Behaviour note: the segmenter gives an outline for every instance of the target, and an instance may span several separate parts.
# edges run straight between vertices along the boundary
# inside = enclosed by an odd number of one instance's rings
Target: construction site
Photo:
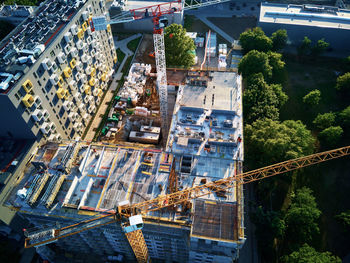
[[[60,248],[66,251],[87,253],[91,250],[102,256],[122,256],[123,260],[134,261],[134,254],[120,226],[111,216],[81,224],[81,220],[94,219],[113,211],[122,204],[136,204],[221,179],[233,176],[241,172],[243,159],[241,93],[241,78],[234,72],[188,72],[184,84],[179,87],[166,145],[164,149],[137,145],[123,146],[115,144],[72,141],[57,143],[48,142],[39,146],[19,183],[12,192],[6,205],[24,215],[35,228],[28,229],[26,234],[31,237],[26,246],[35,245],[39,254],[50,261],[59,261]],[[244,244],[244,229],[243,214],[238,214],[243,208],[242,189],[240,185],[234,183],[231,188],[219,191],[213,186],[213,191],[202,197],[169,207],[147,211],[142,217],[144,238],[152,261],[181,262],[227,262],[237,257],[239,248]],[[159,102],[157,98],[150,103],[146,104],[153,96],[154,88],[147,86],[148,81],[154,78],[150,65],[132,64],[127,82],[118,94],[115,106],[110,113],[111,123],[115,123],[115,127],[110,127],[107,132],[113,132],[115,128],[123,131],[120,136],[125,136],[125,126],[130,126],[129,139],[139,142],[152,143],[152,138],[160,135]],[[65,238],[49,241],[53,229],[59,227],[67,227],[64,233]],[[135,112],[128,114],[127,104],[136,106]],[[139,126],[129,122],[136,117]],[[152,117],[155,111],[158,117]]]

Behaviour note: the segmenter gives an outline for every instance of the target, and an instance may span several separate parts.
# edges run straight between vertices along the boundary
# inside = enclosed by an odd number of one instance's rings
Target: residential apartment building
[[[116,52],[110,27],[103,31],[94,31],[89,22],[93,16],[105,15],[108,19],[108,14],[103,0],[74,1],[54,0],[56,1],[46,1],[37,8],[34,15],[24,21],[8,36],[0,44],[0,101],[1,109],[0,114],[3,124],[0,128],[0,136],[17,138],[34,139],[39,140],[43,138],[51,140],[71,139],[81,135],[96,111],[102,96],[114,71],[114,66],[117,61]]]

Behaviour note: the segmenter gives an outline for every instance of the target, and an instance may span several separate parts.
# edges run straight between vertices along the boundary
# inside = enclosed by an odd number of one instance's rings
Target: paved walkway
[[[114,91],[115,91],[118,85],[118,83],[122,76],[121,70],[122,70],[126,61],[128,57],[134,54],[134,53],[127,48],[127,46],[128,42],[141,36],[141,34],[136,34],[134,35],[129,37],[118,42],[116,38],[114,38],[114,40],[116,49],[119,48],[123,51],[122,52],[126,54],[117,71],[113,76],[113,78],[108,90],[106,91],[107,93],[104,98],[98,110],[96,113],[92,123],[86,136],[85,135],[85,140],[90,141],[92,141],[94,137],[95,133],[94,129],[97,129],[100,124],[109,104],[113,98]]]

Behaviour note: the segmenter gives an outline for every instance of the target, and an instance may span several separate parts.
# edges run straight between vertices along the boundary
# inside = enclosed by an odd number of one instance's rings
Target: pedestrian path
[[[94,130],[98,128],[107,109],[110,102],[113,98],[113,95],[118,86],[118,82],[119,82],[122,76],[121,72],[128,57],[133,55],[134,53],[127,48],[127,45],[130,41],[135,39],[141,36],[141,34],[136,34],[127,38],[120,41],[117,41],[116,37],[115,39],[114,37],[115,47],[116,49],[120,48],[125,55],[125,56],[119,67],[117,71],[114,75],[111,83],[108,90],[106,91],[107,93],[104,98],[98,110],[96,113],[92,123],[85,137],[85,140],[90,141],[94,140],[93,139],[95,134]]]

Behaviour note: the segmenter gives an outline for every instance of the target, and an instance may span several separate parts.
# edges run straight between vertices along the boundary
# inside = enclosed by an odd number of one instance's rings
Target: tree
[[[172,24],[166,28],[164,36],[165,45],[166,53],[165,51],[167,65],[180,66],[189,67],[194,65],[194,56],[191,52],[196,49],[193,41],[190,37],[186,35],[186,29],[183,28],[182,25]]]
[[[251,124],[247,124],[245,128],[246,147],[245,148],[249,162],[255,166],[253,167],[259,167],[289,159],[311,154],[313,153],[315,140],[311,133],[301,121],[287,120],[281,123],[279,121],[275,121],[268,119],[260,119]]]
[[[282,260],[285,263],[341,263],[341,259],[335,256],[334,256],[329,252],[320,252],[316,251],[313,247],[311,247],[305,243],[299,250],[295,251],[290,254],[283,257]]]
[[[336,89],[339,90],[346,91],[350,91],[350,72],[348,72],[338,77],[336,83]]]
[[[256,73],[262,73],[265,78],[271,78],[272,76],[272,68],[269,64],[269,59],[267,54],[256,50],[251,50],[253,51],[248,52],[241,60],[238,66],[238,72],[243,75],[244,78]]]
[[[303,188],[297,190],[295,197],[293,198],[290,206],[286,213],[285,218],[287,226],[287,235],[289,239],[293,245],[300,245],[306,242],[310,242],[315,235],[319,233],[318,220],[322,212],[317,208],[317,204],[315,198],[312,194],[312,190],[306,187],[301,187]]]
[[[283,75],[285,63],[282,59],[282,54],[270,51],[267,53],[269,60],[269,64],[272,68],[272,76],[271,80],[275,82],[282,82],[283,80]]]
[[[320,129],[324,129],[329,127],[333,125],[335,123],[336,115],[335,113],[331,112],[327,113],[321,114],[316,115],[318,116],[314,119],[313,123],[316,127]]]
[[[315,46],[313,47],[311,51],[313,55],[320,55],[325,52],[330,45],[330,44],[325,41],[323,37],[322,39],[318,40]]]
[[[282,86],[277,84],[268,85],[265,81],[262,73],[258,73],[248,77],[247,82],[247,86],[245,89],[243,99],[244,110],[245,120],[249,123],[258,119],[262,119],[267,118],[274,120],[278,120],[279,116],[279,112],[278,109],[287,102],[288,97],[282,90]]]
[[[245,53],[246,53],[252,50],[256,50],[266,52],[272,49],[272,45],[273,45],[272,41],[269,37],[268,38],[260,27],[255,27],[257,28],[249,29],[241,34],[239,38],[240,43]]]
[[[334,146],[338,143],[341,138],[343,133],[343,129],[339,126],[332,126],[325,129],[319,133],[318,138],[320,139],[321,143],[325,145],[326,146]]]
[[[313,90],[303,97],[303,102],[309,105],[313,106],[318,104],[321,98],[321,93],[318,89],[314,89],[316,90]]]
[[[273,50],[278,51],[283,49],[286,45],[288,37],[287,32],[287,31],[283,29],[280,29],[278,30],[272,34],[271,39],[273,43]]]
[[[297,51],[298,49],[298,54],[301,55],[306,55],[310,54],[311,50],[311,45],[312,41],[306,36],[305,36],[300,46],[298,46]]]
[[[282,238],[284,235],[286,226],[283,217],[280,212],[272,211],[265,211],[262,206],[258,206],[250,215],[252,221],[256,226],[255,234],[256,234],[258,240],[259,246],[264,257],[272,257],[270,252],[275,238]]]
[[[338,215],[335,216],[335,218],[341,222],[344,226],[345,227],[349,230],[350,228],[350,210],[346,210],[348,211],[343,212]]]
[[[344,109],[344,110],[339,113],[339,117],[342,122],[343,126],[346,127],[350,127],[350,106],[348,106],[348,107]]]

